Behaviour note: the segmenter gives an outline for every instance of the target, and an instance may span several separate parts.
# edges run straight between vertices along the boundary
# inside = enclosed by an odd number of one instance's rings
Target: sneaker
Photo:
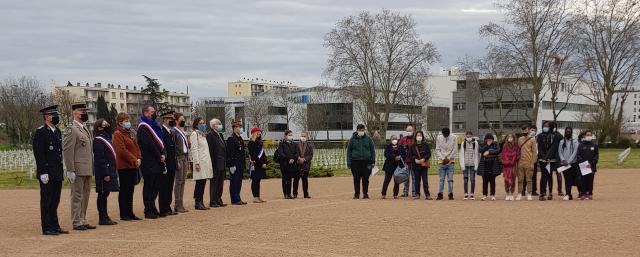
[[[426,195],[425,198],[425,200],[433,200],[433,199],[430,195]]]
[[[448,198],[450,200],[454,200],[454,198],[452,193],[449,193]]]
[[[496,197],[495,196],[491,196],[491,201],[495,201],[496,199]]]
[[[474,195],[470,195],[470,199],[469,197],[470,200],[475,200],[475,196]]]
[[[486,201],[487,197],[486,195],[483,195],[481,199],[481,201]]]
[[[533,200],[532,195],[533,194],[527,194],[527,199],[528,201],[532,201]]]
[[[516,196],[515,200],[518,201],[520,201],[522,198],[522,194],[520,193]]]
[[[571,200],[570,199],[569,195],[565,195],[563,198],[564,202],[565,201]]]
[[[468,198],[468,194],[464,194],[463,200],[467,200]]]
[[[593,200],[593,196],[591,194],[587,194],[585,197],[585,200]]]
[[[510,196],[508,195],[505,196],[505,201],[510,201]]]
[[[442,193],[438,193],[437,199],[435,200],[443,200],[443,194]]]

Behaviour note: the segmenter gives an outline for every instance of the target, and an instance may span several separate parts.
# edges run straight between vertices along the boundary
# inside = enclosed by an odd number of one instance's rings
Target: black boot
[[[355,193],[353,199],[359,199],[360,198],[360,194],[359,193]]]
[[[443,194],[442,193],[438,193],[437,199],[435,200],[443,200]]]
[[[453,193],[449,193],[448,198],[450,200],[454,200]]]
[[[210,208],[205,206],[202,201],[197,201],[195,205],[195,209],[198,210],[209,210]]]

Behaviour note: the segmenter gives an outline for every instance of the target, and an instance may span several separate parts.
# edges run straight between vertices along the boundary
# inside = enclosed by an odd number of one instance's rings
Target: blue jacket
[[[97,192],[115,192],[119,191],[118,175],[116,169],[115,147],[114,148],[109,135],[105,133],[100,133],[99,136],[107,140],[108,144],[96,137],[93,141],[94,167],[94,172]],[[109,182],[104,181],[104,177],[111,177]]]

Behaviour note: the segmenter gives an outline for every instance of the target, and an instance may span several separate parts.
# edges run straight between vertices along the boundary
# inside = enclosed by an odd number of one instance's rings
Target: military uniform
[[[35,130],[33,141],[33,151],[36,163],[40,187],[40,204],[42,232],[46,235],[55,235],[68,232],[62,230],[59,224],[57,210],[60,200],[63,179],[62,148],[62,136],[60,130],[53,124],[44,124]],[[57,106],[55,105],[39,110],[44,115],[48,115],[57,116]]]
[[[71,220],[75,230],[81,230],[92,229],[96,227],[87,223],[86,216],[91,186],[90,182],[93,174],[93,137],[87,127],[79,121],[74,120],[72,124],[65,129],[63,140],[63,152],[64,162],[68,175],[75,176],[75,181],[70,178],[71,196],[70,202],[71,206]],[[75,104],[71,106],[73,110],[86,108],[86,104]]]

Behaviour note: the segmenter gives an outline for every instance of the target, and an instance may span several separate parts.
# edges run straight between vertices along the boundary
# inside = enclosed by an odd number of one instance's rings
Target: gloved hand
[[[43,184],[47,184],[49,182],[49,178],[48,174],[44,174],[40,175],[40,180]]]
[[[76,176],[75,172],[71,171],[69,172],[67,172],[67,178],[68,178],[70,183],[74,183],[75,182]]]
[[[233,167],[230,167],[229,171],[230,169],[230,174],[234,175],[233,174],[235,173],[236,169],[236,168],[234,165]]]

